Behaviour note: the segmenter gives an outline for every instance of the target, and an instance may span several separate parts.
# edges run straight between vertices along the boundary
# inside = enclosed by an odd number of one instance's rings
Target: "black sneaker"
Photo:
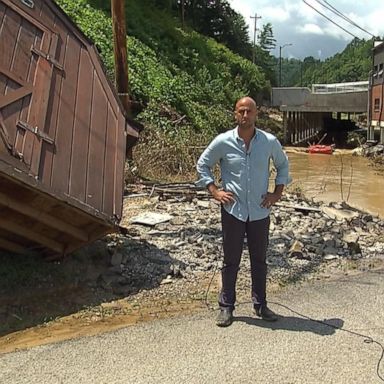
[[[262,318],[263,320],[273,322],[278,320],[278,316],[271,310],[265,305],[264,306],[256,307],[255,308],[255,312],[257,316]]]
[[[226,327],[231,325],[233,321],[233,310],[230,308],[223,307],[225,308],[221,308],[216,320],[216,325],[220,327]]]

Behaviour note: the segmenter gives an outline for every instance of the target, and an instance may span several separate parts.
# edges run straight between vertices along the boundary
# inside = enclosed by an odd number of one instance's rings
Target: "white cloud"
[[[287,21],[290,17],[289,11],[286,9],[279,7],[273,7],[267,6],[269,7],[261,8],[260,11],[260,15],[268,20],[268,22],[274,23],[275,22],[283,22]]]
[[[285,56],[292,55],[299,58],[303,58],[310,55],[317,56],[320,49],[322,58],[325,58],[343,50],[346,45],[353,37],[319,14],[301,0],[257,0],[229,0],[232,7],[243,16],[250,27],[250,36],[253,35],[254,20],[249,17],[256,13],[263,18],[257,20],[257,28],[269,22],[271,22],[277,46],[284,44],[288,41],[294,45],[284,51]],[[384,7],[379,6],[378,0],[332,0],[331,5],[368,31],[376,35],[384,36]],[[333,21],[341,25],[344,29],[360,38],[369,39],[370,35],[362,31],[323,7],[314,0],[305,1],[327,16]]]
[[[298,26],[297,29],[298,32],[304,34],[310,33],[311,34],[323,35],[324,34],[324,30],[319,27],[318,25],[314,24],[306,24],[303,26]]]

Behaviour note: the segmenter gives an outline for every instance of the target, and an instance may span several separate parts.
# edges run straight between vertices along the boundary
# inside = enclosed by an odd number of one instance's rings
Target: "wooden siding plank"
[[[51,82],[51,94],[48,102],[46,123],[43,131],[50,136],[56,138],[58,122],[59,108],[62,98],[62,90],[65,79],[65,70],[64,72],[54,69]],[[41,151],[41,156],[38,178],[45,186],[52,186],[53,159],[55,155],[54,146],[43,143]],[[56,59],[63,67],[66,54],[68,34],[64,26],[59,19],[55,19],[55,28],[59,31],[59,36],[56,54]]]
[[[16,122],[18,118],[20,109],[22,107],[23,97],[30,95],[32,91],[32,87],[30,85],[28,88],[24,86],[26,77],[25,60],[26,56],[24,43],[25,25],[23,29],[23,24],[27,25],[22,18],[14,12],[8,9],[8,13],[13,17],[14,22],[19,23],[15,37],[14,47],[12,44],[12,53],[10,56],[12,57],[8,71],[6,67],[2,71],[8,78],[6,83],[5,96],[0,103],[0,108],[2,111],[5,125],[8,129],[9,135],[9,141],[12,147],[15,144],[17,133]],[[13,27],[16,29],[16,23]],[[21,78],[21,82],[17,79]]]
[[[20,225],[11,221],[11,220],[0,217],[0,228],[16,234],[22,237],[26,238],[30,240],[38,243],[60,254],[64,254],[64,247],[59,243],[25,227],[24,225]]]
[[[89,45],[88,50],[94,66],[96,72],[100,79],[102,79],[102,86],[106,96],[107,96],[115,114],[121,113],[124,114],[124,111],[118,99],[117,93],[114,92],[114,88],[108,79],[107,75],[105,74],[101,60],[96,51],[96,49],[93,45]]]
[[[115,163],[116,169],[115,194],[115,206],[114,215],[120,219],[122,215],[123,202],[124,182],[124,176],[125,154],[125,146],[126,142],[125,129],[125,117],[120,113],[119,120],[119,124],[117,134],[116,147],[116,159]]]
[[[19,100],[20,101],[16,104],[21,104],[21,100],[20,99],[25,97],[26,96],[31,94],[33,89],[31,86],[25,86],[27,87],[22,87],[14,91],[9,93],[0,99],[0,109],[1,109],[10,104],[15,103],[15,101]],[[17,110],[19,110],[21,106],[18,106]],[[15,123],[14,126],[16,125]]]
[[[0,3],[0,33],[1,35],[1,31],[3,19],[5,15],[6,9],[5,5],[2,3]]]
[[[21,22],[21,18],[14,12],[7,8],[5,14],[3,21],[2,26],[0,37],[0,67],[10,71],[13,60],[14,53],[16,46],[19,28]],[[7,81],[0,90],[0,94],[3,95],[6,93],[7,85]]]
[[[31,47],[35,39],[36,34],[42,36],[42,32],[38,30],[30,23],[26,20],[22,18],[19,33],[19,38],[17,42],[13,64],[10,72],[16,77],[20,77],[23,81],[27,81],[30,62],[32,55],[31,51]]]
[[[110,226],[114,224],[110,217],[90,206],[59,191],[55,191],[50,188],[43,185],[34,178],[28,175],[24,164],[14,158],[9,158],[9,156],[3,158],[0,153],[0,181],[5,180],[7,184],[11,184],[16,192],[20,190],[27,190],[42,196],[53,204],[58,203],[63,206],[70,206],[73,210],[72,216],[65,216],[59,211],[57,217],[63,218],[67,222],[79,223],[80,227],[83,222],[79,220],[78,216],[80,216],[95,223],[99,223],[102,225]]]
[[[13,199],[5,194],[0,192],[0,204],[31,218],[57,230],[64,232],[77,239],[84,241],[88,241],[88,237],[87,233],[80,229],[64,222],[61,220],[56,218],[49,214],[44,212],[40,209],[36,209],[29,204],[25,204]]]
[[[107,135],[106,138],[106,149],[104,165],[104,185],[103,208],[103,212],[113,217],[114,213],[114,207],[116,176],[116,149],[115,144],[117,140],[117,136],[118,120],[109,104],[108,105]]]
[[[15,4],[15,1],[9,0],[0,0],[3,2],[13,11],[19,15],[23,18],[27,20],[36,27],[41,30],[49,33],[49,29],[39,21],[39,19],[38,12],[36,12],[36,8],[32,9],[28,7],[24,6],[19,6]]]
[[[93,86],[92,88],[94,71],[88,53],[85,49],[81,49],[78,81],[77,86],[78,92],[78,96],[76,104],[74,130],[73,134],[71,160],[70,181],[69,195],[74,197],[84,202],[86,201],[87,162],[87,150],[89,145],[90,125],[92,102]]]
[[[30,61],[28,66],[27,83],[33,84],[35,76],[37,63],[37,57],[30,52]],[[20,110],[19,119],[21,121],[27,121],[28,119],[31,102],[31,96],[24,98],[22,102],[22,106]],[[15,142],[15,147],[18,152],[22,152],[23,150],[26,137],[25,136],[26,132],[22,129],[18,129]],[[30,47],[33,45],[38,47],[41,43],[43,34],[35,28],[35,32]]]
[[[18,254],[23,254],[27,253],[27,250],[18,244],[15,243],[7,240],[5,239],[0,238],[0,248],[4,249],[11,252]]]
[[[36,90],[34,94],[38,95],[38,97],[32,99],[29,120],[31,125],[38,127],[39,131],[44,133],[45,129],[45,124],[47,116],[48,104],[51,91],[51,83],[54,66],[48,60],[40,59],[37,70],[36,77]],[[33,143],[33,148],[31,166],[31,171],[34,175],[38,175],[39,171],[43,139],[35,137]],[[57,41],[58,43],[57,35],[51,35],[47,40],[47,47],[50,57],[56,57]],[[48,143],[52,145],[54,143]]]
[[[43,110],[47,103],[47,87],[49,90],[50,83],[45,81],[49,79],[49,74],[52,70],[50,65],[41,57],[39,57],[37,63],[36,71],[34,81],[34,90],[29,108],[28,124],[40,130],[42,126],[39,126],[38,116],[42,108]],[[24,143],[22,152],[24,156],[23,159],[26,164],[30,165],[32,164],[32,160],[34,144],[38,139],[34,133],[26,131],[24,135]],[[39,47],[44,53],[48,53],[50,41],[50,35],[44,32],[43,38]],[[37,172],[34,168],[33,172],[35,176]]]
[[[52,177],[51,185],[55,189],[68,194],[69,190],[70,155],[71,151],[72,138],[74,119],[74,112],[76,103],[77,91],[78,67],[80,56],[80,47],[73,35],[68,35],[66,52],[64,66],[66,72],[66,76],[62,86],[57,129],[56,133],[55,146],[56,153],[53,160]]]
[[[39,6],[40,12],[40,19],[42,23],[52,30],[56,30],[55,26],[56,14],[51,10],[52,5],[47,4],[47,0],[43,1],[38,1],[38,3],[41,3],[40,8]],[[56,9],[56,4],[55,7]]]
[[[87,203],[99,210],[102,211],[104,174],[104,163],[105,141],[105,133],[107,121],[107,100],[99,76],[94,76],[93,96],[92,105],[91,128],[88,153],[87,189]]]
[[[26,81],[18,75],[11,71],[4,68],[0,68],[0,73],[6,76],[2,76],[6,79],[7,77],[16,83],[21,84],[19,85],[24,86],[28,85],[27,81]]]

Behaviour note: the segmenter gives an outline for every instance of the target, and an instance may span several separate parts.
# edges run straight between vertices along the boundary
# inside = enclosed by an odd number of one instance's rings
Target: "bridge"
[[[344,127],[340,129],[346,131],[353,126],[349,120],[350,114],[358,114],[367,113],[368,105],[368,81],[362,81],[360,82],[339,83],[331,84],[313,84],[312,89],[305,87],[294,87],[272,88],[272,106],[279,107],[283,114],[284,134],[285,144],[298,144],[309,141],[319,134],[319,132],[324,131],[333,127]],[[341,114],[348,114],[347,125],[345,120],[341,120]],[[332,116],[336,115],[336,119]]]

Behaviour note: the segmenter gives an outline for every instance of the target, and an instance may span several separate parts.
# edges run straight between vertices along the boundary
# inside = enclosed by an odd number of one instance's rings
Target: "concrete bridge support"
[[[283,111],[284,142],[285,145],[293,145],[308,141],[317,135],[316,134],[324,128],[324,117],[329,114],[321,112],[313,112],[291,111]]]
[[[371,125],[368,127],[367,138],[369,140],[374,141],[376,136],[376,140],[377,138],[377,133],[375,136],[375,131],[377,132],[379,129],[380,133],[379,138],[379,142],[380,144],[384,144],[384,125],[383,122],[381,126],[380,127],[377,123],[376,127],[375,125]]]

